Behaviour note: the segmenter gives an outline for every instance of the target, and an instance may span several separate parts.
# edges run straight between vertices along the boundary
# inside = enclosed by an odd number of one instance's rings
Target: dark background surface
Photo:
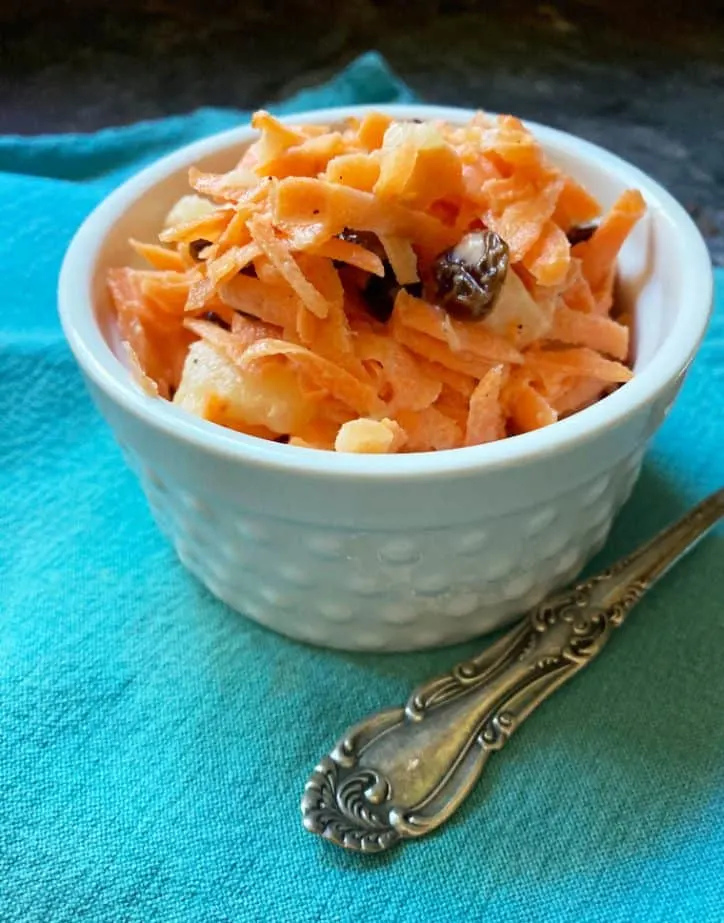
[[[118,0],[114,3],[0,0],[0,132],[27,134],[86,130],[184,112],[205,105],[248,109],[325,78],[361,51],[376,47],[425,100],[507,111],[561,127],[608,147],[642,167],[669,188],[695,216],[717,263],[724,264],[724,16],[721,3],[691,0],[688,5],[646,0],[569,0],[549,3],[418,0],[352,0],[334,3],[309,0],[250,0],[234,4],[217,0]]]

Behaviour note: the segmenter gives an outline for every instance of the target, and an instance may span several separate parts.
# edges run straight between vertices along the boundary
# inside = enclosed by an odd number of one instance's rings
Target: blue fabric
[[[199,923],[278,921],[636,921],[719,923],[724,919],[724,583],[721,536],[710,537],[647,598],[601,659],[547,704],[490,763],[476,792],[444,831],[383,858],[343,853],[302,831],[297,805],[308,773],[344,727],[370,710],[403,701],[411,687],[478,646],[406,656],[356,656],[308,648],[268,633],[215,601],[184,571],[153,525],[137,484],[87,397],[60,332],[55,312],[55,282],[62,254],[79,221],[122,177],[175,146],[238,122],[239,113],[205,110],[192,115],[85,136],[0,139],[0,238],[3,242],[3,299],[0,322],[0,915],[4,923],[64,923],[68,921]],[[648,453],[643,475],[602,557],[610,561],[722,482],[723,416],[724,275],[718,275],[716,319],[677,404]],[[280,108],[406,99],[408,94],[375,55],[364,57],[325,87],[306,91]]]

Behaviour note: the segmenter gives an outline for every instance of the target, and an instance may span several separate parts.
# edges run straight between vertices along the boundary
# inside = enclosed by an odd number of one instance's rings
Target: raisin
[[[365,302],[370,314],[379,321],[386,323],[392,314],[396,297],[399,291],[403,289],[415,297],[422,297],[423,291],[422,283],[418,282],[400,286],[389,263],[385,263],[385,277],[371,276],[362,292]]]
[[[585,224],[572,227],[568,230],[567,235],[568,241],[571,246],[587,241],[592,237],[598,226],[595,224]]]
[[[490,313],[505,281],[509,265],[509,248],[503,239],[491,229],[467,233],[455,246],[439,255],[434,261],[431,268],[432,282],[431,299],[451,314],[468,319],[481,319]]]
[[[384,271],[384,277],[371,274],[362,292],[365,302],[370,314],[377,320],[384,323],[388,321],[393,311],[395,299],[400,288],[381,242],[375,233],[346,228],[337,236],[341,239],[361,246],[378,256],[383,263]],[[410,293],[420,298],[422,294],[422,283],[415,283],[403,287]]]
[[[189,242],[189,253],[194,260],[199,261],[201,258],[200,254],[205,248],[211,245],[211,241],[201,238]]]
[[[381,260],[386,261],[386,253],[378,237],[374,232],[366,231],[360,231],[348,228],[346,228],[337,236],[343,240],[361,246],[378,256]]]
[[[385,274],[383,278],[372,274],[362,292],[367,309],[374,318],[383,323],[389,320],[392,313],[396,296],[399,289],[396,278],[389,263],[385,263]]]
[[[228,331],[231,329],[229,324],[220,316],[215,311],[207,311],[201,315],[201,319],[214,324]]]

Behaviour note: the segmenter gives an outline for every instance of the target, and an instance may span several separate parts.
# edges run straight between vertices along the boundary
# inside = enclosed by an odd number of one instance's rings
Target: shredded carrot
[[[292,326],[296,322],[297,301],[292,291],[287,288],[271,284],[266,284],[255,278],[243,275],[238,275],[219,287],[219,297],[224,304],[235,311],[251,315],[267,323],[280,327]]]
[[[180,378],[186,353],[193,337],[183,326],[183,315],[170,316],[168,311],[159,312],[143,294],[141,280],[137,272],[131,269],[113,269],[108,272],[107,279],[110,293],[115,306],[121,338],[132,351],[125,356],[133,355],[132,367],[137,381],[140,372],[155,383],[161,397],[170,398]]]
[[[130,368],[131,375],[142,391],[150,397],[160,397],[159,387],[156,381],[150,377],[145,371],[139,359],[128,340],[124,340],[122,344],[127,361]]]
[[[393,120],[387,115],[379,112],[374,111],[365,115],[358,128],[357,135],[357,140],[360,145],[368,151],[374,151],[380,148],[382,145],[385,133]]]
[[[260,340],[276,338],[280,332],[279,328],[263,322],[236,314],[233,319],[230,332],[225,330],[214,323],[206,320],[190,318],[184,322],[184,326],[201,338],[212,344],[215,348],[227,354],[232,358],[238,360],[247,348]]]
[[[380,241],[385,251],[387,258],[398,283],[402,286],[419,282],[418,265],[418,258],[411,243],[407,238],[391,235],[380,235]]]
[[[189,318],[184,321],[184,326],[198,337],[208,341],[212,346],[220,351],[225,352],[232,358],[238,358],[249,344],[244,342],[244,338],[237,338],[216,324],[200,319]]]
[[[540,285],[547,286],[554,286],[560,284],[564,279],[568,270],[570,259],[570,246],[566,235],[556,223],[551,220],[547,220],[542,227],[541,232],[537,240],[526,253],[522,260],[523,264]]]
[[[557,200],[554,215],[555,222],[562,230],[567,231],[577,225],[588,224],[601,214],[601,207],[597,200],[582,186],[571,177],[567,176],[563,178],[563,185]]]
[[[492,362],[501,362],[514,363],[522,361],[521,353],[507,341],[481,324],[472,324],[452,319],[440,308],[412,296],[403,289],[399,292],[395,304],[395,315],[401,324],[426,335],[448,343],[453,353],[470,353]],[[454,335],[454,343],[450,345],[450,330]]]
[[[370,155],[360,152],[354,152],[336,156],[328,162],[325,173],[325,179],[330,182],[339,184],[364,191],[371,192],[380,175],[380,165],[378,160]]]
[[[242,349],[251,345],[261,339],[279,338],[282,333],[281,329],[273,325],[239,314],[235,314],[231,324],[231,331],[236,341]]]
[[[483,359],[469,351],[452,351],[446,343],[441,342],[433,337],[404,326],[393,316],[391,323],[391,331],[396,340],[421,357],[435,363],[442,365],[452,371],[464,376],[470,376],[476,379],[483,377],[494,363],[488,360]]]
[[[401,197],[415,167],[418,151],[414,144],[408,141],[382,152],[382,156],[379,177],[373,189],[374,195],[382,199],[393,199]]]
[[[129,241],[133,252],[151,268],[112,268],[106,278],[130,375],[145,393],[245,435],[315,449],[371,453],[428,452],[475,446],[547,426],[590,405],[632,378],[629,360],[632,313],[617,304],[616,267],[618,254],[646,206],[638,190],[625,190],[586,241],[571,246],[577,227],[597,220],[603,210],[591,192],[552,162],[527,127],[517,117],[477,114],[465,124],[403,122],[377,111],[334,125],[291,125],[261,110],[251,120],[258,136],[225,174],[189,169],[190,193],[177,201],[167,215],[156,242]],[[493,262],[472,265],[470,232],[495,231],[508,260],[496,277]],[[449,310],[450,291],[443,295],[438,261],[470,260],[456,282],[467,293]],[[469,294],[486,285],[488,302],[480,317],[466,317]],[[481,264],[492,282],[478,282]]]
[[[461,393],[445,385],[443,385],[439,396],[433,406],[448,417],[455,421],[461,432],[465,431],[467,427],[469,414],[469,396],[465,396]],[[501,431],[501,438],[505,431]]]
[[[494,441],[502,437],[505,431],[505,424],[500,399],[500,394],[505,374],[505,367],[500,364],[490,369],[477,385],[470,399],[465,440],[466,445],[470,446]]]
[[[540,165],[542,160],[542,151],[532,135],[518,118],[510,115],[500,115],[495,118],[492,127],[483,130],[480,135],[480,148],[487,153],[492,153],[503,162],[513,167]]]
[[[645,202],[640,192],[636,190],[626,190],[618,199],[589,240],[576,245],[573,249],[574,254],[581,259],[583,272],[593,289],[603,283],[614,264],[619,251],[633,228],[645,213]]]
[[[255,203],[249,203],[246,208],[240,205],[229,223],[218,238],[218,246],[223,248],[235,246],[243,246],[251,242],[251,237],[247,225],[249,218],[256,212]]]
[[[598,378],[577,378],[556,398],[550,402],[560,417],[572,413],[589,406],[600,398],[606,387]]]
[[[627,327],[607,317],[582,313],[560,305],[554,313],[552,329],[548,333],[550,340],[558,340],[564,343],[586,346],[619,360],[625,360],[629,350],[629,332]]]
[[[487,218],[489,224],[506,242],[510,250],[512,262],[516,262],[523,259],[539,238],[548,220],[552,217],[560,190],[559,184],[553,183],[531,197],[527,196],[506,206],[500,214],[488,213]]]
[[[183,223],[165,230],[159,234],[159,239],[166,243],[176,243],[189,242],[199,239],[205,239],[211,241],[216,240],[230,222],[232,217],[231,211],[224,209]]]
[[[181,272],[186,268],[182,257],[177,251],[154,244],[144,243],[131,239],[129,242],[138,255],[144,259],[155,269],[163,271],[168,270]]]
[[[270,220],[261,216],[257,216],[249,220],[248,225],[251,235],[272,264],[288,283],[303,303],[312,313],[321,318],[326,317],[329,311],[329,304],[320,293],[306,278],[301,271],[291,252],[290,247],[281,238],[277,236]]]
[[[325,298],[329,307],[326,317],[321,319],[301,303],[297,306],[296,329],[301,343],[320,355],[335,362],[352,374],[359,378],[365,378],[364,370],[354,354],[350,325],[344,309],[344,291],[337,271],[330,260],[317,257],[304,255],[300,257],[300,263],[308,279]]]
[[[527,368],[534,370],[538,368],[559,370],[570,374],[597,378],[603,381],[622,383],[628,381],[632,378],[632,371],[621,363],[606,359],[592,349],[584,348],[529,350],[525,355],[525,364]]]
[[[396,235],[406,237],[430,253],[439,253],[455,242],[451,229],[425,212],[419,212],[393,202],[382,202],[372,194],[348,187],[308,178],[289,178],[279,182],[275,200],[275,220],[306,224],[318,222],[324,225],[328,236],[335,236],[347,227],[368,231],[383,235]]]
[[[590,286],[582,271],[580,259],[572,256],[570,263],[565,287],[560,296],[565,305],[579,312],[588,313],[596,312],[596,302]]]
[[[441,145],[419,149],[413,170],[403,190],[403,200],[413,208],[430,212],[434,202],[458,202],[464,191],[462,162],[459,156],[450,146]]]
[[[387,397],[390,413],[402,408],[417,411],[427,408],[438,398],[442,386],[440,380],[427,374],[412,354],[406,348],[387,336],[372,332],[358,332],[355,338],[355,349],[358,356],[363,360],[373,359],[380,363],[383,381],[389,385],[390,393]]]
[[[266,286],[272,286],[284,288],[289,288],[288,283],[284,276],[269,260],[265,255],[263,255],[254,260],[254,272],[257,278]],[[290,293],[294,294],[292,288]]]
[[[343,262],[356,267],[368,273],[383,277],[385,272],[382,260],[375,254],[358,244],[337,238],[331,239],[311,248],[310,252],[333,261]]]
[[[554,423],[557,419],[557,413],[541,394],[537,391],[524,379],[511,376],[509,383],[505,386],[503,399],[516,432],[529,432]]]
[[[360,381],[348,372],[326,359],[299,345],[281,340],[270,339],[259,341],[248,348],[243,355],[242,361],[246,365],[273,357],[286,357],[303,372],[319,387],[349,406],[361,415],[372,413],[382,408],[383,404],[370,385]]]
[[[265,110],[259,110],[252,116],[252,126],[260,131],[260,137],[254,146],[255,169],[263,168],[268,162],[273,160],[289,149],[304,142],[304,135],[281,122]]]
[[[442,383],[443,387],[455,392],[467,400],[471,396],[476,384],[476,380],[474,376],[455,371],[432,360],[427,360],[418,355],[417,360],[419,368],[429,377]]]
[[[329,162],[344,151],[344,144],[341,134],[337,132],[330,132],[304,141],[287,149],[277,157],[258,166],[256,171],[266,176],[281,178],[289,176],[308,176],[312,177],[326,170]]]
[[[614,302],[614,289],[616,278],[616,266],[614,262],[606,272],[602,280],[593,288],[592,293],[594,304],[593,312],[598,315],[607,315],[611,312]]]
[[[501,178],[497,168],[486,158],[478,155],[470,162],[463,158],[462,174],[463,190],[468,200],[479,205],[486,204],[489,208],[490,202],[487,185],[488,181]]]
[[[144,271],[139,271],[136,275],[142,294],[147,301],[152,303],[157,312],[156,320],[160,321],[164,312],[176,315],[183,312],[190,290],[196,278],[194,272],[179,272],[169,270],[160,272]]]
[[[424,411],[417,412],[404,410],[397,413],[396,420],[402,427],[407,437],[405,447],[408,451],[421,452],[453,449],[461,446],[463,442],[463,436],[462,429],[454,419],[432,405]]]
[[[204,173],[192,167],[189,171],[189,182],[192,188],[201,195],[220,200],[225,203],[244,204],[257,200],[266,194],[266,186],[254,186],[254,175],[248,172],[237,169],[224,174],[216,174]]]
[[[221,255],[212,260],[207,262],[207,278],[211,282],[213,290],[217,289],[219,285],[226,281],[244,269],[261,254],[262,250],[256,243],[250,243],[243,246],[232,246]]]

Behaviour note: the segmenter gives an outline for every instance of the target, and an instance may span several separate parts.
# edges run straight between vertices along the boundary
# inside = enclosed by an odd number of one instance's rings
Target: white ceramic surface
[[[186,170],[193,163],[212,170],[229,169],[254,134],[246,127],[223,133],[184,148],[141,172],[109,197],[83,224],[67,252],[59,284],[60,312],[66,335],[97,403],[141,481],[154,515],[184,564],[220,599],[272,629],[315,644],[358,650],[414,649],[460,641],[496,628],[572,577],[605,541],[613,518],[636,482],[645,446],[671,405],[704,332],[711,305],[711,267],[706,247],[687,213],[661,187],[637,169],[596,146],[544,126],[531,125],[551,157],[609,205],[624,187],[638,187],[647,199],[649,213],[627,243],[620,258],[621,298],[636,303],[636,378],[602,402],[549,428],[490,445],[438,453],[392,456],[337,455],[256,440],[194,418],[166,402],[151,399],[136,388],[119,358],[104,278],[106,268],[133,260],[127,238],[152,239],[170,205],[186,190]],[[399,117],[465,120],[472,112],[435,107],[380,107]],[[296,122],[332,122],[359,109],[317,111],[290,119]]]

